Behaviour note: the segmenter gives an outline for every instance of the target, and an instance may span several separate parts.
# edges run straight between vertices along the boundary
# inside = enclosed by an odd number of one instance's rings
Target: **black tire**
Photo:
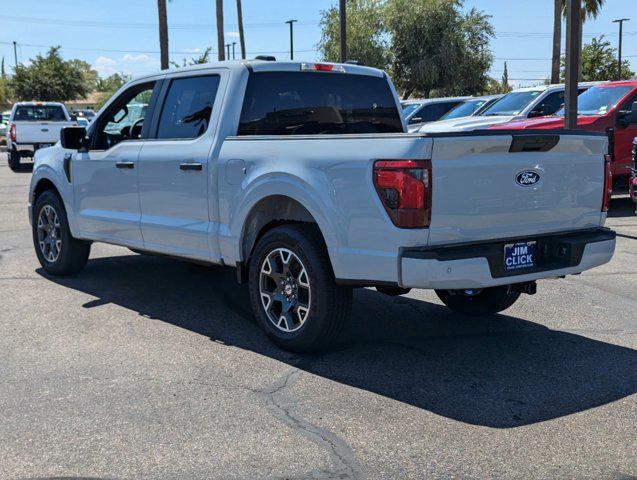
[[[55,192],[49,190],[42,193],[37,199],[33,208],[32,230],[34,246],[40,264],[47,273],[58,276],[70,275],[80,272],[86,264],[90,253],[90,242],[75,239],[71,234],[68,223],[67,215],[62,201]],[[47,258],[40,245],[39,226],[39,217],[41,213],[47,206],[53,209],[59,221],[59,227],[55,228],[55,234],[53,238],[61,240],[60,246],[55,248],[58,254],[55,258]]]
[[[277,227],[267,232],[258,242],[250,259],[248,277],[251,306],[256,317],[270,339],[282,349],[297,352],[312,352],[326,349],[334,344],[350,314],[352,301],[352,288],[336,285],[327,251],[318,228],[311,224],[291,224]],[[301,321],[301,313],[291,312],[300,323],[296,331],[283,331],[282,327],[275,325],[270,315],[275,316],[271,309],[269,315],[262,300],[261,271],[267,259],[272,257],[280,249],[285,249],[295,254],[297,263],[296,270],[303,266],[307,274],[306,300],[309,310]],[[301,300],[301,287],[299,287],[297,300]],[[266,278],[266,282],[270,281],[279,288],[278,283]],[[277,295],[285,295],[281,286],[281,291]],[[283,328],[288,325],[288,321],[284,321]],[[282,309],[284,304],[279,300]],[[298,280],[298,286],[303,282]]]
[[[463,290],[436,290],[436,293],[443,303],[452,310],[459,313],[470,316],[482,316],[491,315],[505,310],[513,305],[520,296],[520,292],[512,290],[510,285],[486,288],[470,294]]]
[[[15,172],[15,171],[19,170],[20,166],[20,158],[21,158],[19,153],[15,151],[12,151],[8,152],[8,164],[10,169]]]

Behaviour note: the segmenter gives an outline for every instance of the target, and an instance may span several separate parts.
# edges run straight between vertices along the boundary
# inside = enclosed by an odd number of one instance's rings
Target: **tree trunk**
[[[160,51],[160,55],[161,69],[164,70],[169,68],[169,62],[168,29],[167,21],[166,0],[158,0],[159,33]]]
[[[223,18],[223,0],[216,0],[216,13],[217,31],[218,53],[218,60],[221,61],[225,60],[225,46],[224,44],[225,40]]]
[[[561,53],[562,11],[562,6],[563,0],[554,0],[554,14],[553,37],[552,65],[551,70],[551,83],[554,84],[560,83]]]
[[[241,0],[237,0],[237,5],[238,25],[240,42],[241,52],[241,58],[244,59],[246,58],[245,42],[244,33],[242,13],[242,9]]]

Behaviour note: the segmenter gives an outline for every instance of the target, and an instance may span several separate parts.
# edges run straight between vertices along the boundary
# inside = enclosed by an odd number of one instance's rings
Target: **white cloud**
[[[224,34],[228,37],[237,38],[239,38],[239,32],[236,32],[232,31],[230,32],[226,32],[226,34]]]
[[[150,59],[149,55],[141,54],[136,55],[130,54],[125,54],[122,58],[122,60],[127,62],[142,61],[149,61]]]
[[[189,53],[200,53],[202,51],[201,48],[192,48],[188,49],[183,50]]]
[[[95,69],[100,75],[105,76],[111,75],[117,71],[116,64],[117,66],[117,61],[109,57],[101,56],[94,61],[93,65],[93,69]]]

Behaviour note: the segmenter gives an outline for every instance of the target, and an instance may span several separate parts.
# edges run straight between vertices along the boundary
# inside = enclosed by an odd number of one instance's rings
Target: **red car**
[[[591,88],[578,96],[578,128],[592,131],[607,132],[610,138],[611,168],[613,176],[613,192],[626,192],[631,176],[632,147],[633,140],[637,135],[637,108],[634,104],[637,100],[637,80],[604,83]],[[511,122],[491,127],[491,129],[559,129],[564,127],[564,109],[560,109],[555,115]]]
[[[636,204],[636,209],[635,213],[637,214],[637,136],[633,142],[633,148],[632,153],[633,157],[632,164],[632,174],[630,178],[629,185],[630,196]]]

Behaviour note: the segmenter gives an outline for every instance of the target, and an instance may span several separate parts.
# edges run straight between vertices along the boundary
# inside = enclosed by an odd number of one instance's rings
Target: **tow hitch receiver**
[[[537,290],[537,286],[536,282],[528,282],[524,283],[521,283],[512,285],[511,287],[513,291],[518,292],[525,294],[532,295],[536,294]]]

